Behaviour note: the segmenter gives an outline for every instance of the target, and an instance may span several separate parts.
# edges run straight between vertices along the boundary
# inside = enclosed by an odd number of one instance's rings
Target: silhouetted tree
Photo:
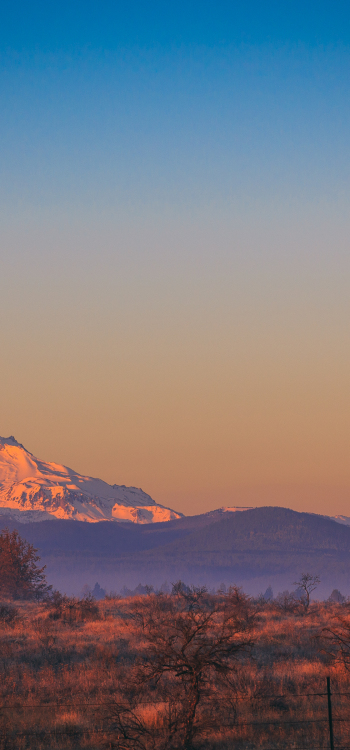
[[[45,598],[50,592],[52,587],[47,585],[44,572],[46,565],[40,568],[37,564],[40,559],[35,548],[20,537],[16,530],[11,532],[5,528],[0,535],[0,596],[4,598],[15,599],[35,599],[39,600]]]
[[[327,601],[331,603],[343,604],[346,601],[346,597],[343,595],[341,593],[338,589],[334,589],[329,597]]]
[[[92,590],[91,594],[94,599],[99,600],[104,598],[106,594],[106,590],[102,588],[98,582],[96,582],[94,587]]]
[[[195,736],[222,724],[233,723],[235,715],[235,697],[234,674],[239,667],[239,659],[252,645],[251,630],[253,626],[253,617],[248,599],[238,588],[231,588],[227,594],[212,595],[204,588],[187,588],[180,582],[174,586],[172,596],[152,595],[140,602],[135,603],[133,617],[138,629],[143,651],[133,676],[128,669],[126,699],[122,704],[116,705],[114,714],[117,744],[113,747],[123,748],[182,748],[192,750]],[[155,716],[152,727],[149,720],[143,721],[142,706],[145,700],[154,704]]]
[[[263,599],[268,602],[273,600],[274,596],[273,595],[273,590],[271,586],[270,584],[263,595]]]
[[[316,589],[320,582],[320,579],[318,575],[312,575],[309,573],[305,573],[301,575],[301,576],[299,581],[292,583],[297,586],[302,595],[302,599],[306,610],[308,609],[310,602],[310,596],[312,592]]]

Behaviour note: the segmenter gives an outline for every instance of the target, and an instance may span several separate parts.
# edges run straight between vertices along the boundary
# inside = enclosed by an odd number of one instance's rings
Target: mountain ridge
[[[345,595],[350,594],[350,528],[320,515],[267,506],[249,510],[244,513],[216,514],[181,518],[173,521],[143,525],[103,522],[95,524],[66,520],[48,521],[23,525],[13,523],[9,524],[38,549],[43,563],[47,565],[48,581],[62,590],[78,594],[86,583],[93,584],[97,581],[107,590],[119,590],[125,585],[133,588],[139,583],[160,586],[166,579],[171,583],[179,579],[196,585],[241,584],[248,592],[257,594],[271,584],[276,591],[289,588],[302,572],[310,572],[321,576],[320,594],[329,595],[333,588],[339,588]]]

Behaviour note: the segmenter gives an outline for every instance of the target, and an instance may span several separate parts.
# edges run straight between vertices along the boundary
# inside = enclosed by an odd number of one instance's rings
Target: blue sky
[[[193,1],[172,3],[156,2],[106,2],[98,3],[90,0],[54,3],[38,2],[27,3],[3,1],[2,8],[1,41],[5,48],[35,51],[39,48],[50,52],[59,50],[76,51],[77,47],[83,48],[112,49],[134,46],[148,47],[157,45],[166,47],[179,44],[220,45],[245,42],[254,44],[277,43],[305,43],[311,45],[349,43],[349,7],[347,2],[298,1],[274,2],[233,2]]]
[[[295,197],[297,192],[312,199],[324,194],[331,197],[347,188],[349,175],[349,149],[348,142],[349,10],[345,3],[174,3],[34,3],[4,3],[0,35],[2,71],[1,111],[3,195],[10,208],[22,203],[56,206],[83,202],[85,206],[156,201],[203,203],[234,198],[256,199],[257,195]]]
[[[35,454],[120,483],[140,485],[163,503],[197,512],[224,504],[276,502],[317,510],[320,496],[324,509],[336,497],[341,513],[350,501],[348,393],[349,247],[349,118],[350,8],[346,2],[176,2],[87,2],[2,2],[0,30],[0,212],[3,229],[0,274],[1,345],[5,366],[1,392],[2,434],[13,434]]]

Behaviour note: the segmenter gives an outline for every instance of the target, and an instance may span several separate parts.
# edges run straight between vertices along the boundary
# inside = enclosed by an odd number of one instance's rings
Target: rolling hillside
[[[164,580],[173,581],[181,578],[188,582],[211,585],[236,583],[255,593],[271,584],[277,589],[290,588],[301,572],[306,570],[320,575],[322,580],[321,594],[326,595],[333,588],[338,587],[346,594],[350,593],[350,528],[318,515],[297,512],[283,508],[267,507],[248,510],[243,513],[208,514],[175,520],[165,523],[147,525],[107,523],[90,524],[74,521],[49,521],[21,526],[12,522],[9,526],[18,528],[19,532],[39,549],[43,560],[47,565],[48,577],[54,585],[67,591],[78,591],[85,583],[94,584],[96,580],[107,589],[119,590],[123,585],[136,586],[139,582],[160,585]]]

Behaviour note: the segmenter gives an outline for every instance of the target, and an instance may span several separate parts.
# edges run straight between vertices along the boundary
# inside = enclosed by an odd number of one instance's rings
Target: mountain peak
[[[22,522],[37,520],[56,519],[70,519],[90,522],[107,521],[141,523],[163,522],[180,518],[181,514],[158,504],[146,493],[139,489],[116,484],[110,485],[102,480],[88,476],[81,475],[66,466],[42,461],[29,452],[11,435],[7,438],[0,438],[0,513],[2,517],[10,514]]]
[[[24,446],[17,441],[14,436],[10,436],[6,438],[4,437],[0,437],[0,445],[4,445],[2,446],[9,445],[19,447],[25,450]]]

